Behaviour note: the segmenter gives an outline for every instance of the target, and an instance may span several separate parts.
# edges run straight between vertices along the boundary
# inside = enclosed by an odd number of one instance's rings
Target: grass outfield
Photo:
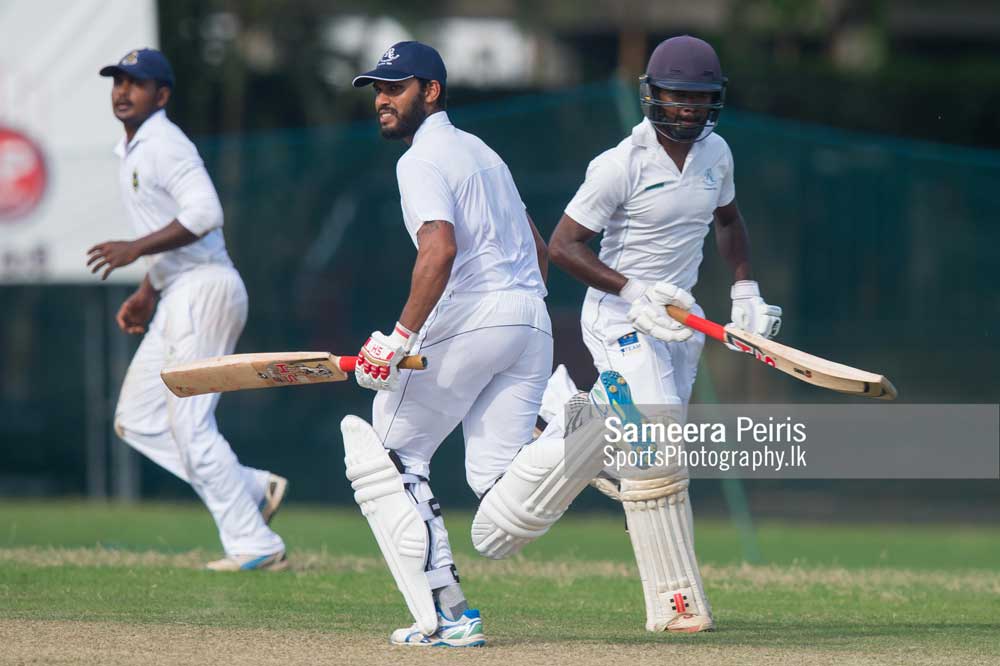
[[[220,574],[196,570],[203,562],[221,554],[208,512],[193,504],[121,506],[93,504],[3,502],[0,511],[0,663],[161,663],[168,664],[277,663],[533,663],[651,663],[784,664],[843,663],[958,664],[1000,663],[1000,529],[938,526],[819,526],[764,523],[757,530],[766,565],[741,565],[736,532],[725,522],[697,521],[698,548],[719,631],[689,637],[645,633],[642,597],[622,519],[612,515],[571,515],[520,557],[500,563],[475,556],[468,538],[470,514],[447,514],[465,591],[482,613],[490,645],[482,651],[422,651],[387,646],[388,632],[411,621],[376,549],[366,524],[356,509],[285,508],[274,524],[288,544],[294,571],[274,574]]]

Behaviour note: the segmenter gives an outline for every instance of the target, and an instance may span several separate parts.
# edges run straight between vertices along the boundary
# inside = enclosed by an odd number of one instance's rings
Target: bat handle
[[[668,314],[677,321],[687,326],[708,336],[724,342],[726,341],[726,332],[723,326],[693,314],[687,310],[671,305],[667,305],[666,308]]]
[[[426,369],[427,365],[427,357],[420,355],[410,355],[403,358],[398,367],[402,369],[421,370]],[[339,365],[341,370],[349,373],[354,372],[358,357],[356,356],[341,356],[339,359]]]

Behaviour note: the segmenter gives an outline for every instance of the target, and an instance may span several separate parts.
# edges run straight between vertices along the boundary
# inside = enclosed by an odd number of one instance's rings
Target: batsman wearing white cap
[[[485,557],[504,558],[547,531],[601,467],[598,437],[565,439],[562,419],[556,419],[538,440],[529,444],[552,362],[551,326],[545,304],[546,251],[504,161],[477,137],[453,127],[445,111],[445,65],[434,48],[415,42],[399,42],[385,52],[375,69],[353,80],[356,87],[373,84],[381,135],[410,144],[396,166],[404,223],[417,249],[410,294],[392,334],[374,332],[360,351],[356,374],[359,385],[377,390],[372,425],[353,415],[342,420],[348,478],[415,623],[392,634],[391,642],[399,645],[469,647],[486,643],[478,610],[470,609],[461,588],[440,508],[430,489],[430,460],[440,444],[459,423],[463,426],[467,482],[482,501],[472,527],[473,544]],[[594,401],[613,403],[627,400],[627,386],[611,372],[593,391]],[[406,353],[426,355],[428,370],[400,371],[396,366]],[[575,441],[584,445],[565,455]],[[590,403],[577,398],[578,410]]]
[[[620,144],[596,157],[589,165],[584,182],[567,207],[552,236],[549,250],[552,261],[589,286],[581,317],[583,337],[599,372],[615,370],[627,380],[637,405],[686,405],[690,399],[704,338],[670,318],[664,309],[669,303],[702,314],[691,293],[697,281],[704,238],[714,224],[718,249],[734,271],[735,281],[731,289],[733,322],[741,328],[772,338],[781,326],[781,308],[765,304],[751,275],[748,233],[735,199],[733,158],[726,142],[714,132],[723,103],[726,84],[717,55],[708,43],[688,35],[665,40],[655,48],[640,84],[640,101],[645,118]],[[598,479],[597,487],[623,504],[645,595],[648,631],[694,632],[713,629],[714,623],[695,556],[687,468],[671,468],[652,478]],[[575,390],[564,374],[555,374],[550,392],[566,396]],[[586,243],[603,232],[599,256]]]

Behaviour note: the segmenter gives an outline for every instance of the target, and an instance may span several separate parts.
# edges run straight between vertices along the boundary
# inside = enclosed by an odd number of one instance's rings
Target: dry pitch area
[[[0,513],[0,664],[380,664],[384,663],[543,664],[673,663],[750,664],[1000,664],[1000,530],[979,528],[759,526],[760,546],[769,564],[750,566],[739,562],[739,542],[727,523],[701,521],[697,528],[708,590],[721,631],[695,636],[650,635],[642,629],[642,601],[628,547],[618,516],[576,516],[514,561],[493,563],[472,555],[466,534],[468,515],[449,516],[466,593],[483,611],[489,646],[481,650],[419,650],[389,647],[387,633],[408,619],[361,518],[353,512],[290,508],[276,523],[291,548],[294,569],[289,573],[220,575],[199,571],[199,565],[215,555],[211,521],[195,506],[152,505],[131,508],[69,504],[3,504]]]

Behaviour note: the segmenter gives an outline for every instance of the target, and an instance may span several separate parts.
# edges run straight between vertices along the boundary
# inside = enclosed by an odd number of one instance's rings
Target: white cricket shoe
[[[429,635],[425,635],[418,630],[415,624],[410,627],[398,629],[391,634],[390,642],[395,645],[421,647],[483,647],[486,642],[479,611],[474,609],[467,609],[456,621],[446,619],[439,611],[438,616],[439,625],[436,633]]]
[[[693,633],[714,630],[714,622],[711,616],[684,612],[679,614],[669,622],[667,624],[664,630],[669,633]]]
[[[288,568],[289,564],[284,550],[270,555],[232,555],[206,564],[205,568],[209,570],[223,572],[250,571],[282,571]]]
[[[274,474],[269,474],[266,484],[264,496],[259,505],[259,510],[265,523],[269,524],[277,512],[285,496],[288,486],[288,479]]]

